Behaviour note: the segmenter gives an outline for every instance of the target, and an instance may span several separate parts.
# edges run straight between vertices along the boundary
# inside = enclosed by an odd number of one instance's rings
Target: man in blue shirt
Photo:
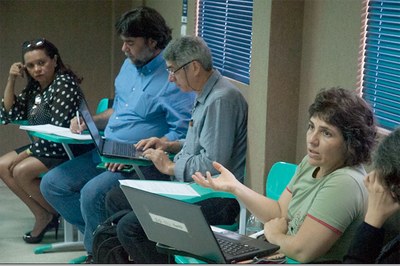
[[[213,68],[211,52],[204,40],[200,37],[186,36],[171,41],[166,48],[163,55],[168,66],[169,80],[175,83],[184,91],[192,91],[197,94],[187,135],[185,141],[165,141],[155,137],[139,141],[136,147],[145,149],[143,155],[152,160],[158,171],[154,171],[150,176],[162,173],[170,176],[174,181],[189,182],[193,181],[192,176],[195,172],[218,174],[212,165],[214,161],[223,161],[240,182],[244,182],[244,176],[247,142],[247,129],[248,105],[240,90],[217,70]],[[139,264],[153,263],[158,264],[169,263],[168,256],[157,252],[156,244],[148,239],[135,214],[132,210],[118,221],[117,228],[118,239],[133,261]],[[227,224],[233,224],[240,210],[239,205],[235,199],[217,198],[212,198],[195,203],[202,206],[202,210],[210,225]],[[106,202],[108,213],[113,214],[124,209],[131,209],[130,205],[122,191],[119,187],[115,187],[107,195]],[[173,161],[163,152],[177,153]]]
[[[105,128],[105,138],[134,144],[143,138],[156,137],[171,141],[185,138],[195,95],[182,92],[172,83],[168,82],[168,74],[165,61],[162,56],[163,50],[171,39],[171,31],[160,14],[156,10],[146,7],[140,7],[124,14],[116,24],[116,29],[123,42],[122,50],[127,57],[115,81],[115,96],[112,108],[94,117],[95,122],[99,128]],[[107,165],[109,172],[95,168],[101,161],[98,154],[95,150],[64,163],[48,172],[41,181],[41,191],[48,202],[70,223],[77,226],[84,235],[84,243],[89,259],[92,252],[92,240],[93,232],[99,224],[107,218],[104,206],[104,199],[107,192],[112,188],[119,185],[118,180],[127,178],[125,173],[120,171],[124,165],[114,164]],[[84,123],[78,126],[76,120],[71,120],[71,131],[75,132],[85,127]],[[166,179],[166,175],[160,174],[151,178],[158,179]],[[148,169],[144,168],[142,172],[146,175]],[[51,229],[47,227],[43,230]]]

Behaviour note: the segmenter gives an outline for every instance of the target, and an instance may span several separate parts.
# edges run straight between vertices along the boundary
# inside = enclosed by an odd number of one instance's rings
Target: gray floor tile
[[[47,233],[41,244],[27,244],[23,241],[22,236],[23,234],[31,229],[34,223],[34,217],[26,206],[6,187],[4,183],[0,180],[0,263],[15,263],[44,264],[48,263],[52,264],[57,263],[68,263],[70,260],[87,254],[83,251],[76,251],[54,252],[39,254],[34,254],[34,248],[47,244],[63,241],[63,228],[59,229],[58,241],[55,242],[54,231]]]

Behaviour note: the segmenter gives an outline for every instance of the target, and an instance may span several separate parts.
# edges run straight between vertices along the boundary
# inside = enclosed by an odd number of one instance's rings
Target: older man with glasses
[[[137,143],[135,147],[144,149],[143,155],[152,160],[159,172],[170,176],[175,181],[192,182],[192,175],[197,171],[205,172],[211,169],[213,161],[223,161],[239,180],[243,183],[246,151],[248,106],[241,92],[215,69],[213,68],[211,52],[201,37],[187,36],[172,41],[166,48],[163,55],[166,61],[170,81],[175,83],[183,92],[195,92],[197,96],[194,105],[187,135],[185,140],[170,142],[157,138],[142,140]],[[158,253],[154,242],[148,240],[134,212],[131,211],[120,220],[117,226],[118,238],[135,263],[168,263],[167,255]],[[240,210],[239,204],[233,199],[215,198],[199,202],[209,223],[214,225],[219,224],[233,224]],[[116,188],[108,193],[106,201],[107,208],[111,214],[125,208],[131,209],[129,204],[120,188]],[[164,152],[177,153],[172,162]],[[216,170],[211,174],[217,174]]]

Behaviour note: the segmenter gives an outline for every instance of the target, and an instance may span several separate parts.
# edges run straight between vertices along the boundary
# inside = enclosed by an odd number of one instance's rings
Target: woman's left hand
[[[143,152],[143,156],[151,160],[159,171],[165,174],[170,175],[174,175],[174,163],[170,160],[168,156],[163,150],[159,149],[154,149],[150,148],[148,149],[147,149]]]
[[[286,219],[287,218],[282,217],[280,218],[276,218],[272,219],[264,224],[264,232],[266,239],[271,243],[277,244],[276,236],[281,235],[286,235],[286,234],[288,230],[288,223]]]

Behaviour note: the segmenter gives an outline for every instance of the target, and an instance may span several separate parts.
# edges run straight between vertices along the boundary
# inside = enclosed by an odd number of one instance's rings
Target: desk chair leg
[[[78,231],[78,241],[74,241],[74,226],[64,220],[63,219],[64,227],[64,242],[58,243],[49,244],[38,247],[34,249],[34,254],[41,254],[49,252],[66,251],[81,251],[85,250],[83,243],[83,238],[82,234]]]
[[[55,243],[41,246],[34,249],[34,254],[41,254],[50,252],[67,251],[82,251],[86,250],[84,248],[83,242],[79,242],[75,241],[76,242],[69,242]]]
[[[68,264],[81,264],[85,262],[87,258],[87,256],[81,256],[77,258],[75,258],[73,259],[68,262]]]
[[[87,258],[86,254],[85,256],[81,256],[70,260],[68,263],[71,264],[81,264],[85,262]],[[78,233],[77,237],[77,241],[79,241],[74,243],[82,243],[82,247],[83,245],[83,235],[78,229],[77,235]]]
[[[246,216],[247,212],[246,207],[243,202],[242,203],[239,199],[238,202],[240,206],[239,224],[239,234],[245,234],[246,224]]]
[[[82,233],[78,230],[78,241],[81,241],[82,242],[84,237]]]
[[[69,223],[64,219],[63,221],[64,223],[64,242],[70,242],[74,241],[74,229],[73,225]]]
[[[74,158],[74,156],[68,144],[62,143],[62,145],[66,152],[70,160]]]
[[[145,180],[145,178],[143,174],[138,165],[132,164],[134,165],[132,165],[135,170],[137,174],[140,179],[141,180]]]

